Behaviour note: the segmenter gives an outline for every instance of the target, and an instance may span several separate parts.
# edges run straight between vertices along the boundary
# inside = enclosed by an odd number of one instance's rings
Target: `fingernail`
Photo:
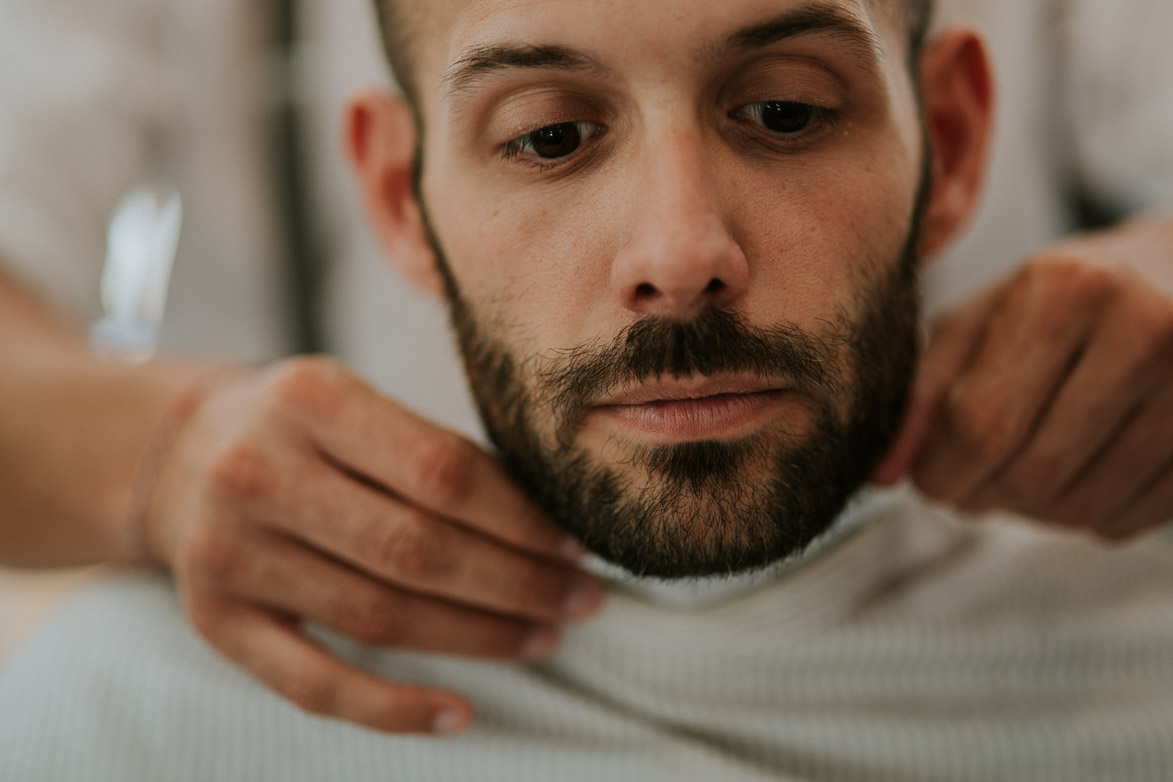
[[[578,581],[568,594],[563,606],[563,612],[566,617],[573,620],[588,618],[599,609],[606,595],[606,590],[598,580],[592,577],[584,577]]]
[[[434,733],[448,735],[458,733],[466,729],[470,723],[469,716],[464,711],[452,708],[445,708],[437,713],[433,722]]]
[[[556,628],[544,627],[533,632],[526,641],[523,647],[523,656],[530,660],[539,660],[547,657],[554,652],[560,642],[560,633]]]

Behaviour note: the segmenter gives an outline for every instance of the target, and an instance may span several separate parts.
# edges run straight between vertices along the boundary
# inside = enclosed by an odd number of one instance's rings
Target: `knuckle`
[[[226,447],[214,458],[210,474],[212,492],[214,496],[242,500],[255,500],[275,495],[279,485],[279,476],[267,454],[255,444],[243,441],[237,441]]]
[[[1072,304],[1063,299],[1046,302],[1034,326],[1031,336],[1032,340],[1049,350],[1060,351],[1065,349],[1081,326],[1072,316],[1072,312],[1082,309],[1077,305]]]
[[[1119,277],[1112,270],[1092,264],[1071,255],[1054,255],[1041,259],[1031,266],[1035,284],[1053,293],[1053,299],[1062,310],[1072,307],[1098,309],[1112,300],[1120,289]]]
[[[336,415],[342,401],[347,374],[344,368],[334,359],[323,356],[309,356],[289,360],[270,371],[267,381],[272,401],[280,407],[319,417]]]
[[[418,516],[410,516],[383,530],[374,544],[373,552],[380,570],[410,581],[430,581],[443,576],[448,569],[448,558],[438,532],[427,520]]]
[[[447,435],[433,439],[417,448],[413,459],[415,484],[426,497],[447,507],[456,507],[467,501],[473,492],[474,463],[477,455],[473,446],[457,437]]]

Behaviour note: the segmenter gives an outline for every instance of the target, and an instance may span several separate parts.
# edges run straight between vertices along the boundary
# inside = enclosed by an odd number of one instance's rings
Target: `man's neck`
[[[590,558],[585,565],[588,569],[608,581],[612,587],[670,609],[687,610],[706,608],[753,590],[808,566],[847,541],[881,512],[911,491],[907,485],[902,484],[890,489],[866,487],[855,494],[828,530],[801,553],[756,571],[728,576],[701,577],[672,580],[636,576],[624,569],[596,557]]]

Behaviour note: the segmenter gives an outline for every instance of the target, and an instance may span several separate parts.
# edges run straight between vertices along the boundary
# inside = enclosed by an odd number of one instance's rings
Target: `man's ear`
[[[985,46],[978,34],[968,29],[954,29],[943,32],[928,43],[920,61],[920,87],[924,113],[931,146],[932,190],[923,221],[919,247],[922,257],[932,257],[966,226],[976,209],[985,175],[992,134],[993,79]]]
[[[413,188],[418,133],[411,108],[405,98],[372,90],[360,94],[351,100],[346,112],[344,132],[344,146],[355,171],[367,213],[380,244],[389,257],[416,286],[433,296],[443,292],[443,282],[436,265],[436,259],[425,233],[421,210]]]

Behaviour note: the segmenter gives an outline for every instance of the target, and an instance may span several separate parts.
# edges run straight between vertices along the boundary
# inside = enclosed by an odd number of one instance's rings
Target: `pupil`
[[[762,123],[771,130],[782,133],[794,133],[805,129],[812,119],[812,110],[810,106],[800,103],[775,101],[765,103],[762,107]]]
[[[581,133],[575,123],[564,123],[543,128],[533,132],[530,139],[531,147],[537,155],[543,158],[556,158],[565,156],[575,151],[581,143]]]

